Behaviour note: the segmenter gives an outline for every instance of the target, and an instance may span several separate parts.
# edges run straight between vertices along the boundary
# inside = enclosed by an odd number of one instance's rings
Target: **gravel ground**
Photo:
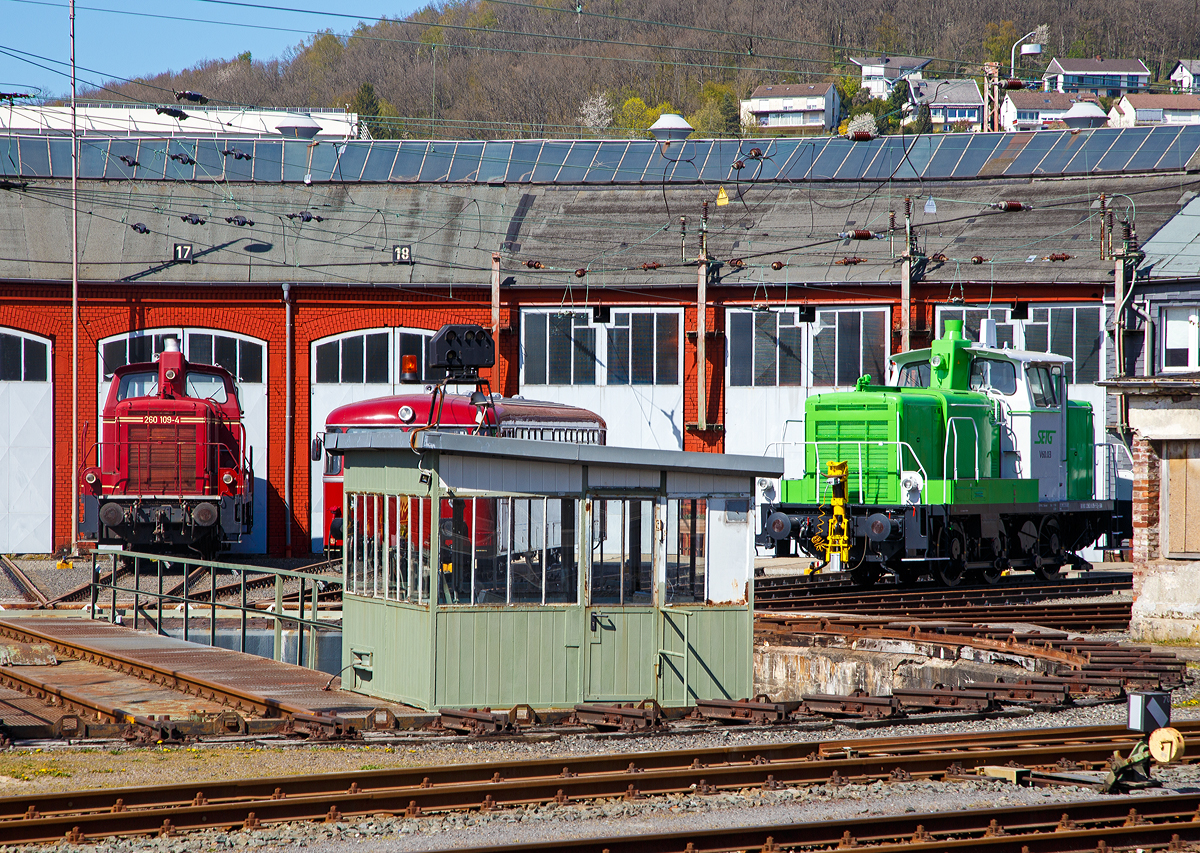
[[[614,800],[558,806],[553,804],[500,810],[490,813],[470,812],[406,819],[384,814],[335,824],[303,823],[270,826],[251,832],[207,830],[172,839],[114,838],[83,846],[60,844],[53,849],[75,853],[115,853],[119,851],[208,851],[253,848],[274,851],[306,850],[315,853],[337,853],[368,848],[380,851],[417,851],[450,850],[597,836],[632,836],[685,830],[852,819],[875,815],[912,814],[1008,806],[1037,805],[1096,799],[1099,794],[1084,787],[1020,788],[990,779],[964,782],[915,781],[900,783],[789,788],[778,791],[745,790],[711,795],[679,794],[633,801]],[[1200,785],[1200,767],[1157,768],[1156,775],[1164,787],[1143,796],[1196,791]],[[2,850],[45,850],[41,846]]]

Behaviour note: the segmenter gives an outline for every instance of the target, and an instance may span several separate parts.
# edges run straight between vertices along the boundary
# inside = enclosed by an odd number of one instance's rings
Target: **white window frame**
[[[522,388],[537,389],[563,387],[677,387],[683,385],[683,346],[685,335],[683,308],[648,306],[611,306],[609,323],[594,323],[591,308],[524,308],[521,312],[520,347],[520,383]],[[527,378],[527,349],[526,336],[528,328],[526,318],[532,315],[552,315],[560,313],[583,314],[587,319],[587,328],[595,330],[595,381],[591,383],[572,383],[568,385],[561,383],[530,383]],[[673,314],[677,319],[676,360],[676,376],[674,382],[659,382],[657,375],[657,341],[654,361],[656,374],[654,383],[637,383],[628,382],[609,385],[608,331],[614,327],[618,314]],[[550,356],[547,349],[547,381],[550,377],[549,364]]]
[[[815,319],[811,322],[796,322],[783,328],[799,328],[801,383],[779,384],[779,361],[777,344],[775,359],[776,380],[770,384],[755,384],[754,349],[754,328],[752,320],[750,349],[751,363],[751,384],[733,384],[733,319],[735,315],[761,316],[764,312],[753,310],[747,307],[731,306],[726,315],[728,345],[726,349],[726,384],[727,388],[752,389],[820,388],[825,389],[852,388],[863,371],[861,342],[859,352],[859,370],[850,381],[839,384],[817,384],[815,380],[814,363],[815,339],[822,328],[836,328],[836,314],[850,312],[879,314],[883,324],[882,352],[881,363],[885,374],[891,351],[890,345],[891,311],[890,306],[870,305],[836,306],[815,306],[789,305],[769,308],[767,313],[776,314],[776,334],[780,328],[778,314],[795,314],[799,308],[810,307],[815,308]],[[882,384],[887,380],[885,375],[873,376],[872,382]],[[826,324],[833,317],[833,327]]]
[[[1099,336],[1100,348],[1097,354],[1097,380],[1107,379],[1107,337],[1104,333],[1105,306],[1098,303],[1083,303],[1041,304],[1029,306],[1029,317],[1023,320],[1011,318],[1011,309],[1008,305],[992,306],[973,304],[958,306],[938,306],[935,315],[935,336],[943,335],[943,321],[946,315],[961,311],[989,311],[998,322],[1013,326],[1013,338],[1011,349],[1028,349],[1026,331],[1028,326],[1042,322],[1033,320],[1033,311],[1043,309],[1059,310],[1072,309],[1093,309],[1099,311]],[[1092,382],[1079,382],[1076,373],[1077,364],[1073,364],[1071,372],[1072,384],[1092,385]],[[1074,345],[1071,357],[1075,358],[1079,342],[1074,335],[1074,318],[1073,314],[1072,340]],[[1048,327],[1047,332],[1047,347],[1050,347],[1050,331]],[[964,327],[964,336],[972,339]]]
[[[241,349],[239,345],[238,360],[239,369],[234,376],[235,383],[238,387],[245,381],[248,385],[269,385],[269,374],[268,341],[254,337],[218,328],[189,325],[144,329],[107,336],[96,342],[96,350],[99,361],[97,375],[99,388],[106,388],[112,377],[112,373],[107,371],[104,359],[104,346],[124,339],[127,343],[131,339],[164,337],[176,337],[184,355],[190,362],[191,356],[189,335],[194,334],[218,335],[246,343],[257,345],[261,350],[261,376],[257,381],[242,380],[240,376],[241,372]],[[154,352],[153,339],[151,343],[152,360],[155,360],[160,351]],[[137,363],[128,361],[128,347],[126,353],[127,357],[126,364]]]
[[[1160,312],[1158,357],[1161,373],[1175,373],[1193,371],[1200,369],[1200,305],[1173,305],[1161,307]],[[1172,322],[1169,315],[1187,312],[1186,321],[1188,325],[1189,338],[1187,342],[1188,356],[1188,364],[1181,366],[1167,366],[1168,333],[1168,323]]]

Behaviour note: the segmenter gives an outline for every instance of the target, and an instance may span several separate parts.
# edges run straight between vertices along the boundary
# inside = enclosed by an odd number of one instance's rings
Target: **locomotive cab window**
[[[907,363],[900,368],[897,384],[898,387],[913,388],[928,388],[930,384],[930,364],[928,360]]]
[[[975,358],[972,363],[969,384],[970,390],[981,391],[994,391],[1009,397],[1017,392],[1017,383],[1015,366],[1011,362],[987,358]]]
[[[117,396],[118,401],[124,400],[130,397],[155,396],[158,392],[158,372],[132,372],[122,376],[118,387]]]
[[[194,370],[189,370],[187,377],[187,392],[189,396],[209,399],[223,405],[228,399],[228,395],[225,381],[223,377]]]
[[[1038,408],[1056,408],[1060,407],[1059,392],[1059,382],[1061,378],[1061,368],[1057,365],[1051,366],[1030,364],[1026,369],[1033,405]]]

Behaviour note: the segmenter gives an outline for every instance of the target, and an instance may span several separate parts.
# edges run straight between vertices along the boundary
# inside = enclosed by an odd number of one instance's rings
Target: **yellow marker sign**
[[[724,206],[729,204],[729,197],[724,188],[720,187],[717,197],[716,204],[718,206]]]

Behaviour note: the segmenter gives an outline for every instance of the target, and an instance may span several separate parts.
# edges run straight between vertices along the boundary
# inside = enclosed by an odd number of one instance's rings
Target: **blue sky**
[[[350,31],[356,22],[347,18],[219,5],[193,0],[179,0],[169,3],[140,0],[76,0],[76,56],[80,85],[121,77],[130,78],[171,70],[181,70],[206,59],[227,59],[248,50],[257,60],[277,57],[316,30],[329,28],[341,34]],[[0,91],[26,91],[34,87],[58,96],[69,92],[69,75],[70,44],[67,0],[0,0],[0,51],[25,51],[54,61],[24,55],[21,59],[0,52]],[[346,4],[305,2],[301,0],[247,0],[289,8],[350,13],[365,19],[402,16],[429,4],[426,0],[405,0],[389,3],[378,0],[351,0]],[[169,20],[148,15],[169,16],[221,23]],[[97,9],[118,10],[132,14],[115,14]]]

